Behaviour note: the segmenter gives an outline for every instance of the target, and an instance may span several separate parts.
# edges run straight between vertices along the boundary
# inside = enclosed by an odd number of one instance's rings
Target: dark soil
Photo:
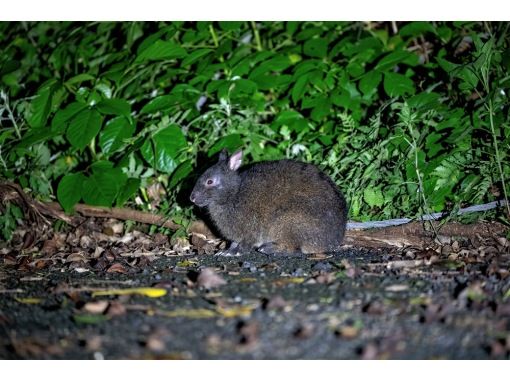
[[[510,358],[510,287],[508,242],[504,239],[490,246],[479,245],[464,249],[456,243],[448,248],[412,250],[346,248],[341,252],[325,256],[270,256],[254,253],[239,257],[222,257],[185,251],[148,249],[136,251],[145,253],[122,256],[122,243],[103,244],[103,251],[81,238],[81,257],[76,256],[80,245],[62,244],[59,254],[40,246],[36,253],[22,253],[4,248],[1,255],[0,280],[0,359],[38,358],[89,359],[95,358],[256,359],[351,359],[360,358],[429,359],[433,358],[466,359]],[[93,295],[93,291],[143,288],[165,288],[166,295],[153,298],[142,295]]]

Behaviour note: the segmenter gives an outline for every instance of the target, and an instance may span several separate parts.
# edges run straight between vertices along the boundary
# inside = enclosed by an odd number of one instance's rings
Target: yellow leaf
[[[42,302],[42,299],[38,298],[16,298],[15,296],[15,300],[21,303],[26,304],[38,304]]]
[[[291,277],[287,278],[281,278],[274,281],[274,284],[280,286],[288,284],[299,284],[304,282],[305,278],[299,277]]]
[[[239,281],[239,282],[244,283],[248,283],[257,282],[257,279],[256,278],[248,277],[246,278],[241,278]]]
[[[230,318],[242,316],[250,316],[252,312],[258,305],[259,304],[255,304],[251,305],[237,306],[225,308],[221,307],[216,307],[216,311],[222,316],[228,318]]]
[[[99,296],[118,295],[130,295],[134,294],[146,296],[152,298],[162,297],[167,294],[167,290],[162,288],[128,288],[124,289],[114,289],[102,291],[97,291],[92,293],[93,297]]]
[[[197,260],[185,260],[176,264],[178,265],[176,266],[184,268],[195,266],[199,263],[198,262]]]
[[[216,312],[212,310],[200,308],[201,309],[177,309],[169,311],[158,311],[158,315],[169,317],[175,317],[196,318],[194,319],[203,318],[212,318],[217,316]]]

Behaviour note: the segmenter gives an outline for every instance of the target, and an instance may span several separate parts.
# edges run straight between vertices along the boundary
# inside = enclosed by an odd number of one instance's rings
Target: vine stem
[[[493,117],[493,106],[492,99],[489,99],[486,105],[489,115],[489,121],[491,129],[491,133],[493,138],[496,160],[501,181],[505,200],[506,202],[506,207],[508,216],[510,217],[510,207],[506,187],[503,170],[499,153],[497,138],[495,131],[495,127]]]

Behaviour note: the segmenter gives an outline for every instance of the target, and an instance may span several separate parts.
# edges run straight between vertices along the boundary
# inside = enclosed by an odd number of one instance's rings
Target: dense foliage
[[[383,23],[322,22],[74,23],[0,23],[0,177],[16,181],[42,199],[56,198],[68,212],[76,202],[107,206],[134,202],[143,209],[158,209],[177,221],[189,219],[191,208],[186,196],[195,176],[224,147],[233,150],[242,146],[249,161],[290,157],[319,164],[343,190],[350,202],[350,218],[357,220],[382,219],[446,210],[465,204],[477,204],[505,197],[505,183],[510,175],[508,160],[510,135],[508,98],[510,57],[508,23],[439,22]],[[20,212],[9,206],[0,221],[4,237],[8,237]]]

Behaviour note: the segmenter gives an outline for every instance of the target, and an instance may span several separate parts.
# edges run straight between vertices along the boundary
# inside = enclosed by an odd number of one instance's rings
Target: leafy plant
[[[106,206],[129,204],[149,210],[156,209],[179,221],[192,217],[186,194],[195,177],[223,147],[232,150],[243,147],[249,160],[293,158],[317,163],[330,175],[350,200],[350,218],[363,220],[410,216],[508,197],[509,153],[508,70],[510,64],[508,27],[507,23],[445,22],[396,23],[397,32],[387,23],[317,22],[72,23],[0,23],[0,176],[20,183],[42,199],[56,198],[68,213],[77,202]],[[1,219],[5,231],[13,229],[12,216]]]

